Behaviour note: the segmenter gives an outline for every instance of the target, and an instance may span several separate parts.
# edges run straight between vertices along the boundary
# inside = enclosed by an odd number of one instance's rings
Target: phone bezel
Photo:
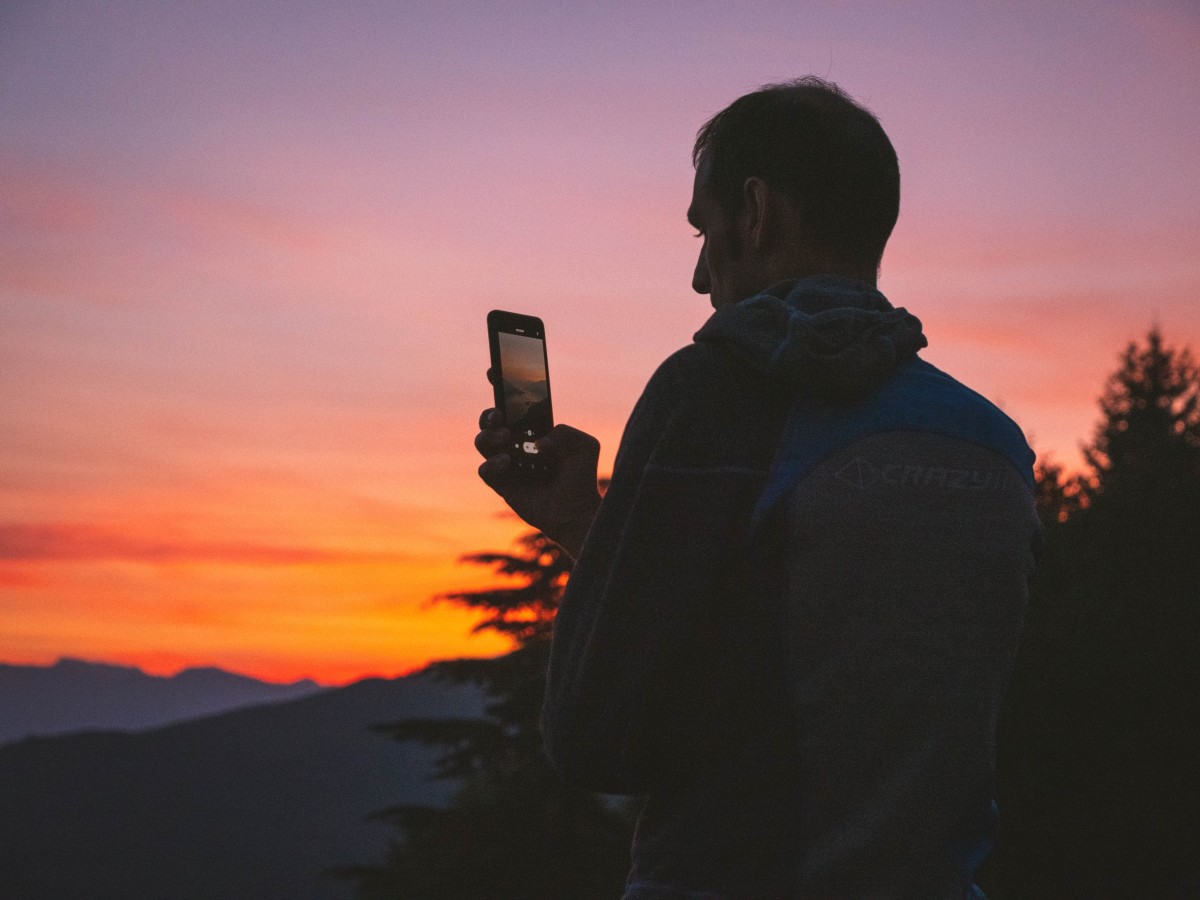
[[[553,428],[554,420],[553,403],[548,361],[548,352],[544,323],[539,317],[500,310],[491,310],[487,316],[489,344],[493,381],[494,405],[505,414],[507,424],[508,411],[506,407],[503,386],[503,369],[499,343],[499,333],[515,334],[538,339],[542,342],[543,359],[546,375],[546,386],[550,428]],[[543,461],[521,449],[518,442],[514,442],[513,453],[519,468],[528,469],[534,473],[544,472],[548,469]]]

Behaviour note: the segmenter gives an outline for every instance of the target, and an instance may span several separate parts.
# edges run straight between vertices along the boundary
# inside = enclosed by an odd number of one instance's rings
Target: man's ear
[[[747,245],[757,251],[763,251],[774,239],[774,232],[778,227],[775,198],[767,183],[757,176],[751,176],[743,182],[743,234]]]

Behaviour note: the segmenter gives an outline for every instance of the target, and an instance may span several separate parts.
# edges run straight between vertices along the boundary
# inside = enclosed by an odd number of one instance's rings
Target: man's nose
[[[703,249],[699,254],[693,276],[692,285],[694,291],[700,294],[708,294],[711,290],[710,278]]]

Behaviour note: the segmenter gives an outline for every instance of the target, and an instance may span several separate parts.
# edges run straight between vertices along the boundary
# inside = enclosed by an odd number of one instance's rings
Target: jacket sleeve
[[[563,780],[600,793],[639,794],[661,789],[686,774],[702,743],[699,736],[714,689],[718,612],[737,532],[748,516],[764,474],[754,469],[706,463],[679,451],[697,443],[691,424],[704,414],[684,351],[668,359],[652,378],[629,420],[617,455],[612,480],[577,561],[557,613],[541,723],[547,754]]]

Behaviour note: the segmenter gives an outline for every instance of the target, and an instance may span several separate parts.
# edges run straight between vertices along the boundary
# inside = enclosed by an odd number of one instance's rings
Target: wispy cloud
[[[403,563],[413,559],[410,554],[251,543],[252,542],[163,539],[126,534],[85,524],[50,524],[44,525],[9,524],[0,526],[0,560],[120,560],[152,563],[199,562],[260,566],[325,565],[368,563]]]
[[[353,245],[353,238],[338,237],[333,229],[285,205],[254,201],[187,184],[168,188],[131,181],[111,171],[87,180],[67,164],[28,160],[0,152],[0,288],[41,296],[62,296],[112,306],[139,300],[161,302],[161,298],[186,296],[189,287],[220,275],[248,285],[270,272],[307,271],[316,261]]]
[[[166,212],[173,223],[182,229],[217,239],[246,241],[301,253],[313,253],[328,249],[331,243],[328,233],[297,215],[238,200],[205,195],[198,192],[178,192],[154,195],[153,199]]]

